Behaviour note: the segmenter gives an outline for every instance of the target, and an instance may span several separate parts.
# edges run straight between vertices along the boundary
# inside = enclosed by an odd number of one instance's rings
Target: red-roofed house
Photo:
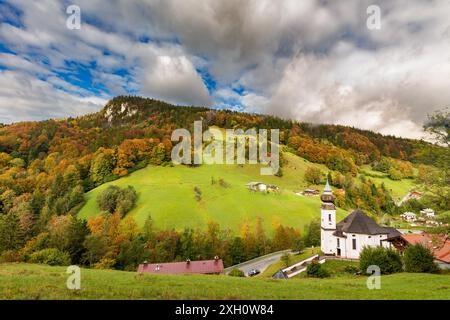
[[[156,274],[222,274],[224,271],[223,261],[217,257],[213,260],[192,261],[188,260],[184,262],[162,263],[151,264],[145,263],[141,264],[138,268],[137,272]]]
[[[414,234],[402,235],[396,238],[389,240],[399,251],[403,252],[407,245],[421,244],[429,248],[433,253],[435,257],[441,264],[445,264],[450,266],[450,238],[446,235],[442,235],[434,234],[422,233],[420,234]]]

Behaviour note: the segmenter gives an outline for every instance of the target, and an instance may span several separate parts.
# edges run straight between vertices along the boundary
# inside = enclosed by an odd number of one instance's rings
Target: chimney
[[[191,261],[189,258],[186,260],[186,264],[188,264],[189,265]]]
[[[219,260],[219,256],[216,255],[214,258],[216,264],[217,264]]]

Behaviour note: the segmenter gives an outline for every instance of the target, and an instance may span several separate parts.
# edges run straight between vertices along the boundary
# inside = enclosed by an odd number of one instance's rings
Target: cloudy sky
[[[423,136],[421,126],[427,115],[450,104],[450,1],[400,0],[360,1],[292,0],[90,0],[58,1],[0,0],[0,122],[9,123],[17,121],[57,118],[97,111],[113,96],[124,94],[143,95],[185,105],[199,105],[270,114],[316,123],[338,123],[405,137],[419,138]],[[67,7],[73,4],[79,6],[81,13],[81,30],[67,28]],[[367,19],[374,16],[366,10],[373,3],[381,9],[380,29],[368,29]]]

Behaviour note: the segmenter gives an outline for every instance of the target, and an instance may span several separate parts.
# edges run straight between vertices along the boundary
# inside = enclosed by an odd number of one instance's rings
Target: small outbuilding
[[[249,190],[259,192],[263,192],[267,191],[268,187],[267,185],[261,182],[251,182],[246,185]]]

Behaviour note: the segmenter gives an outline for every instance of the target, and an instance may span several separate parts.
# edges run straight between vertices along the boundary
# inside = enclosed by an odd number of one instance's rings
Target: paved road
[[[253,269],[261,270],[261,274],[268,267],[272,264],[276,262],[281,258],[284,253],[285,252],[279,252],[263,257],[262,259],[258,259],[257,261],[252,260],[241,264],[237,266],[238,269],[244,272],[247,277],[248,272]]]

